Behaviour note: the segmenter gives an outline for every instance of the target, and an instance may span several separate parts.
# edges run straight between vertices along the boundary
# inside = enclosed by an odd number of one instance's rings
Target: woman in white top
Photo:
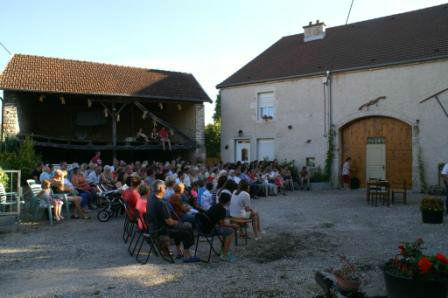
[[[447,162],[442,169],[441,174],[443,180],[446,188],[446,212],[448,215],[448,162]]]
[[[342,177],[344,189],[350,189],[350,164],[351,158],[349,157],[347,157],[343,165],[342,170]]]
[[[252,221],[253,230],[255,239],[258,239],[258,235],[261,230],[260,219],[258,214],[251,208],[250,203],[249,184],[245,180],[241,180],[238,186],[238,190],[235,191],[232,196],[230,206],[230,216],[232,217],[246,219],[251,219]]]

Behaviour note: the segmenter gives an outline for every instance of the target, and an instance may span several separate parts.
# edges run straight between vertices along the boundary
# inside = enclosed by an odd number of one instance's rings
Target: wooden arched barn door
[[[365,187],[368,176],[381,176],[381,168],[382,158],[384,158],[384,177],[389,180],[392,186],[402,186],[405,180],[408,187],[412,186],[412,130],[410,125],[397,119],[386,117],[369,117],[352,121],[341,128],[342,154],[342,162],[349,156],[352,158],[352,176],[360,179],[361,186]]]

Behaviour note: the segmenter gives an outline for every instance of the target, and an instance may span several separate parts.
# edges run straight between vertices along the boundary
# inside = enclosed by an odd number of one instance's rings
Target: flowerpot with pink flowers
[[[348,258],[344,256],[340,256],[340,262],[341,264],[339,268],[335,269],[331,269],[330,271],[335,277],[336,281],[336,285],[339,291],[343,294],[357,293],[364,282],[365,284],[365,279],[364,275],[360,272],[355,264],[351,262]]]
[[[417,239],[417,241],[410,243],[402,243],[399,247],[400,253],[385,264],[383,268],[387,294],[388,298],[446,298],[448,291],[448,259],[442,252],[435,255],[425,255],[423,252],[423,239]]]

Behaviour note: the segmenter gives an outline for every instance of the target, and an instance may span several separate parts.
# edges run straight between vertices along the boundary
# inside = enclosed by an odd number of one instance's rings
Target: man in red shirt
[[[98,165],[102,165],[100,164],[102,163],[100,157],[101,159],[101,152],[99,151],[97,152],[96,153],[93,157],[92,156],[91,162]]]
[[[162,143],[163,150],[165,151],[165,143],[167,143],[170,151],[172,150],[171,145],[171,143],[169,137],[169,131],[164,127],[163,126],[159,132],[159,136]]]
[[[138,191],[138,189],[141,183],[141,179],[137,176],[133,176],[132,178],[131,176],[131,186],[123,192],[122,196],[123,200],[127,203],[128,207],[128,213],[130,217],[131,218],[135,218],[133,217],[137,216],[136,209],[137,202],[142,199]]]

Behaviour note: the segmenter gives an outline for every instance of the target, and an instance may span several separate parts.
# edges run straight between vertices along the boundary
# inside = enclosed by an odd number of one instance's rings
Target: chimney
[[[308,25],[303,27],[304,31],[304,42],[312,41],[314,40],[323,39],[325,36],[325,23],[321,22],[320,23],[318,19],[314,25],[311,21]]]

